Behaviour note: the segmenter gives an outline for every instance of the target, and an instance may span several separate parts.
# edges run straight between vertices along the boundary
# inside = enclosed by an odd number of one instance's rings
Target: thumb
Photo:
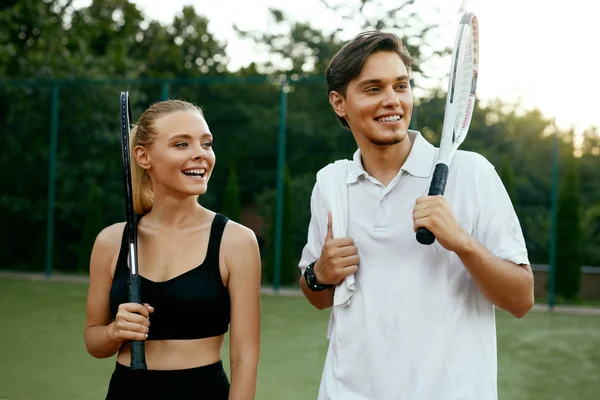
[[[154,311],[154,307],[153,307],[147,303],[145,303],[143,304],[145,308],[147,308],[150,313],[152,313]]]
[[[333,239],[332,226],[332,213],[330,212],[329,211],[328,216],[327,233],[325,239],[325,241],[331,240]]]

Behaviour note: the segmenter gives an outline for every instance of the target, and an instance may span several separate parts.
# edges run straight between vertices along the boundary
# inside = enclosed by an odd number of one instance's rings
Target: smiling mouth
[[[378,122],[397,122],[401,120],[402,118],[402,116],[398,115],[392,115],[394,116],[390,116],[375,118],[374,120]]]
[[[182,172],[184,175],[192,177],[202,178],[204,177],[206,173],[206,169],[202,168],[200,169],[194,169],[183,171]]]

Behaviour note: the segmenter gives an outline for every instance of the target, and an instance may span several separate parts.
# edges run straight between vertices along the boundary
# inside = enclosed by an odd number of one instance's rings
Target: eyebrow
[[[175,134],[169,138],[169,142],[170,140],[179,139],[184,139],[191,140],[192,138],[192,136],[188,134]],[[204,133],[200,136],[203,138],[209,136],[207,137],[212,137],[212,134],[210,133]]]
[[[366,79],[366,80],[359,82],[357,86],[362,87],[373,84],[381,84],[383,80],[379,79]],[[402,75],[404,76],[400,76],[395,79],[395,82],[402,81],[408,81],[409,79],[410,78],[406,75]]]

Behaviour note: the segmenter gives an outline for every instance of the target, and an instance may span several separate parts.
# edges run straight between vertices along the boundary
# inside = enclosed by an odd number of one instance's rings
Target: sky
[[[477,99],[483,102],[498,98],[511,103],[518,102],[524,109],[539,108],[546,117],[555,118],[557,125],[563,129],[574,127],[578,133],[591,126],[600,126],[600,48],[598,41],[600,30],[598,19],[600,4],[593,0],[416,0],[416,5],[422,18],[428,23],[437,23],[444,27],[432,44],[440,48],[453,45],[460,15],[458,11],[461,4],[468,10],[477,13],[480,30],[480,61],[477,88]],[[342,39],[349,39],[358,33],[360,28],[357,24],[348,23],[326,9],[320,0],[230,0],[226,1],[204,0],[132,0],[148,18],[169,24],[184,5],[193,5],[197,13],[207,16],[209,23],[209,31],[219,40],[227,43],[227,52],[231,61],[230,70],[264,59],[251,44],[238,38],[233,29],[234,24],[243,29],[264,31],[270,29],[268,7],[279,8],[299,22],[310,21],[313,27],[326,31],[338,26],[343,26]],[[426,64],[432,74],[442,77],[441,85],[446,87],[449,59],[445,59],[434,65]],[[399,5],[401,0],[378,0],[386,10]],[[331,4],[358,4],[360,0],[327,0]],[[78,5],[87,5],[91,0],[80,0]],[[437,13],[431,11],[436,7],[441,11]]]

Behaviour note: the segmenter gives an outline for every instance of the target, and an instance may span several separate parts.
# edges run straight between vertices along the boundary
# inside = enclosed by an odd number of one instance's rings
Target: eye
[[[375,93],[379,91],[381,89],[378,87],[370,87],[365,90],[366,92]]]
[[[184,148],[188,146],[188,143],[186,142],[177,142],[175,145],[175,147]]]
[[[395,87],[402,90],[404,90],[408,88],[408,84],[404,83],[402,83],[398,85]]]
[[[211,148],[213,144],[212,141],[208,141],[210,142],[206,142],[201,145],[206,148]]]

